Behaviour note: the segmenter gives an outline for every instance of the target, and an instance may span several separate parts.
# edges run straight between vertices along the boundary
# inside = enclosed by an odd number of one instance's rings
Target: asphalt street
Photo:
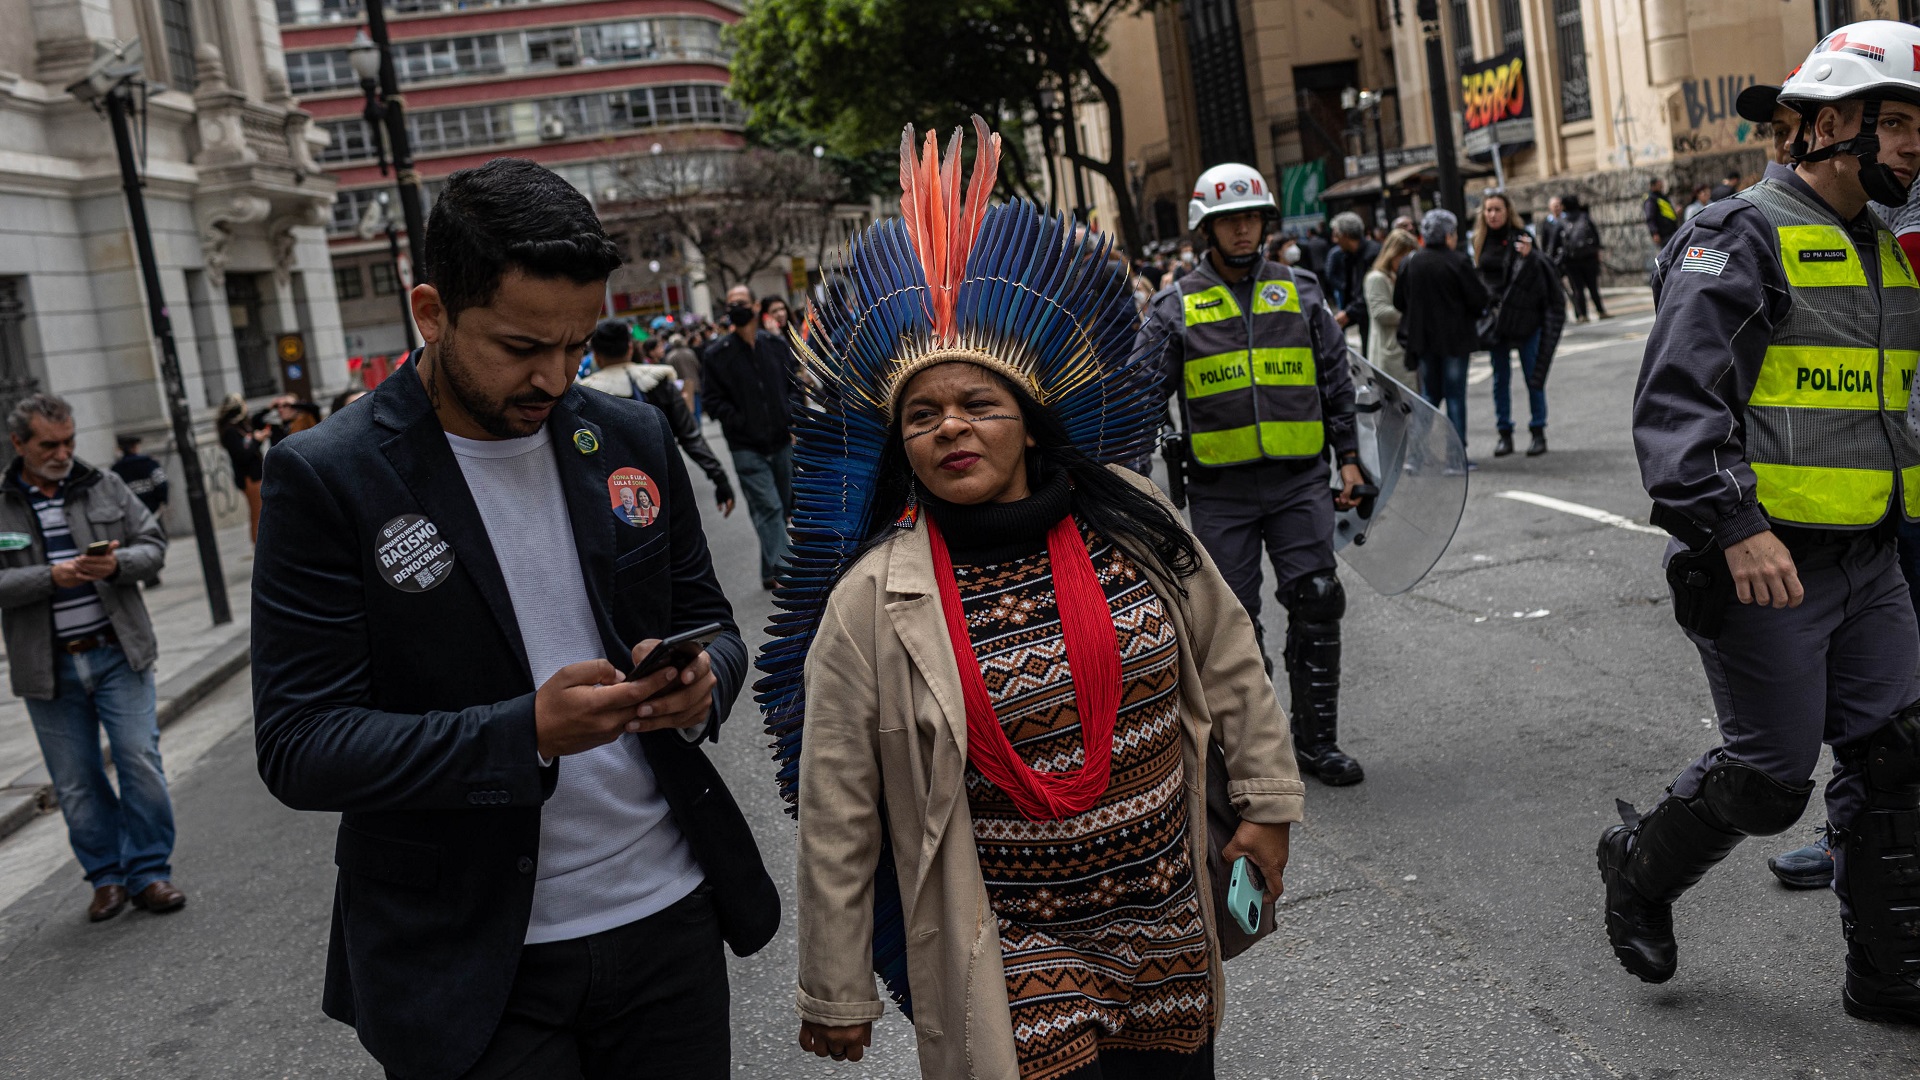
[[[1686,762],[1712,743],[1711,708],[1694,652],[1673,624],[1658,563],[1661,538],[1626,526],[1647,516],[1628,433],[1628,403],[1649,318],[1644,312],[1570,330],[1553,372],[1549,455],[1493,459],[1490,393],[1479,361],[1470,395],[1473,477],[1466,518],[1442,565],[1411,594],[1383,599],[1350,573],[1343,742],[1368,768],[1366,784],[1337,791],[1309,783],[1306,824],[1296,829],[1280,932],[1233,963],[1218,1068],[1222,1077],[1773,1078],[1920,1076],[1920,1031],[1867,1025],[1844,1016],[1838,1002],[1842,949],[1833,897],[1778,888],[1763,866],[1768,853],[1803,842],[1820,809],[1782,838],[1748,842],[1678,905],[1681,970],[1666,986],[1644,986],[1619,968],[1605,945],[1593,845],[1620,796],[1646,808]],[[318,1013],[332,877],[332,817],[284,810],[265,792],[253,768],[245,676],[240,676],[163,736],[181,823],[176,878],[193,899],[177,916],[130,914],[96,927],[83,921],[87,890],[50,815],[0,845],[0,1077],[380,1077],[350,1031]],[[791,913],[780,937],[758,956],[731,960],[736,1077],[916,1077],[909,1027],[890,1011],[865,1063],[829,1065],[795,1049]],[[755,710],[744,694],[714,754],[752,820],[775,878],[791,896],[794,827],[780,808]],[[757,647],[771,604],[757,584],[753,535],[743,510],[706,524],[748,643]],[[1615,524],[1511,497],[1518,491],[1616,515]],[[1268,640],[1280,640],[1285,618],[1268,602]]]

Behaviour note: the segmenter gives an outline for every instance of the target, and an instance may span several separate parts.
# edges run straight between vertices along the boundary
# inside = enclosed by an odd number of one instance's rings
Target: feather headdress
[[[781,576],[769,641],[757,661],[765,675],[755,687],[778,766],[778,788],[794,813],[805,711],[803,667],[829,592],[866,537],[895,395],[914,374],[938,363],[965,361],[993,370],[1022,387],[1057,419],[1080,450],[1103,465],[1145,456],[1161,420],[1160,379],[1149,358],[1132,355],[1137,319],[1126,267],[1102,236],[1026,202],[988,206],[998,171],[999,137],[975,116],[978,144],[970,180],[962,193],[959,129],[941,159],[933,133],[916,159],[913,127],[906,127],[901,146],[902,216],[870,226],[824,271],[822,289],[793,343],[817,408],[799,410],[794,422],[795,502],[789,561]],[[911,1015],[900,901],[895,874],[881,872],[875,886],[874,965],[903,1011]]]

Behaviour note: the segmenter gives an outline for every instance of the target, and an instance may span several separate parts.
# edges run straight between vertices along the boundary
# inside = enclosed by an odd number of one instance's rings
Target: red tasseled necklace
[[[1084,744],[1084,765],[1069,772],[1039,772],[1024,764],[995,714],[970,637],[949,551],[939,528],[929,516],[927,524],[943,611],[961,679],[966,715],[969,759],[984,776],[1009,795],[1022,816],[1034,820],[1058,819],[1088,811],[1106,790],[1111,774],[1113,734],[1121,695],[1121,665],[1117,638],[1108,602],[1075,519],[1069,513],[1048,531],[1048,547],[1056,598]]]

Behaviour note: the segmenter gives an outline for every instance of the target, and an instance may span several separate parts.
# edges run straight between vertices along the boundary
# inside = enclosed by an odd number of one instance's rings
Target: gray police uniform
[[[1911,744],[1920,726],[1908,709],[1920,698],[1920,629],[1894,554],[1893,529],[1920,510],[1920,447],[1904,418],[1920,346],[1920,284],[1889,233],[1870,212],[1845,222],[1789,167],[1773,165],[1760,184],[1693,217],[1664,249],[1654,277],[1660,312],[1648,343],[1634,403],[1634,438],[1644,483],[1661,522],[1696,549],[1725,548],[1769,529],[1790,549],[1806,595],[1800,607],[1779,609],[1724,599],[1723,622],[1714,638],[1687,631],[1700,653],[1719,717],[1722,743],[1688,766],[1648,817],[1608,831],[1600,849],[1604,875],[1613,843],[1618,877],[1662,911],[1746,836],[1784,832],[1803,812],[1823,740],[1835,749],[1836,769],[1825,795],[1835,834],[1836,884],[1849,943],[1882,972],[1920,971],[1920,852],[1915,852],[1920,763]],[[1610,877],[1608,919],[1617,954],[1641,978],[1661,982],[1673,969],[1669,921],[1664,959],[1650,975],[1622,947],[1624,927]],[[1669,559],[1690,546],[1675,541]]]
[[[1327,451],[1337,460],[1358,459],[1353,416],[1354,389],[1347,362],[1345,337],[1327,309],[1318,280],[1308,271],[1261,260],[1237,284],[1227,284],[1204,259],[1196,269],[1152,298],[1139,336],[1136,350],[1160,357],[1168,397],[1179,397],[1189,438],[1186,488],[1194,531],[1259,629],[1263,550],[1274,566],[1277,598],[1289,612],[1287,659],[1297,749],[1331,748],[1337,735],[1339,623],[1346,605],[1332,550],[1334,511]],[[1189,368],[1207,352],[1255,359],[1289,352],[1310,358],[1307,386],[1256,385],[1260,411],[1244,426],[1201,413],[1213,399],[1188,395]],[[1285,309],[1296,316],[1277,329],[1249,320],[1225,319],[1205,329],[1208,344],[1192,348],[1188,337],[1204,330],[1193,310],[1215,302],[1223,289],[1233,300],[1222,309],[1257,317],[1267,309],[1260,292],[1274,282],[1290,282],[1294,290]],[[1208,461],[1251,456],[1253,461],[1211,466]],[[1301,409],[1299,391],[1306,390],[1308,409]],[[1298,329],[1299,342],[1286,337]]]

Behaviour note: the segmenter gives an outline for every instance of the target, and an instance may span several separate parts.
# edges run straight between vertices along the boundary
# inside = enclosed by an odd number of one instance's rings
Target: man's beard
[[[69,458],[66,462],[57,465],[49,463],[36,468],[26,470],[41,479],[51,481],[63,481],[69,477],[73,468],[73,459]]]
[[[529,424],[512,416],[508,410],[517,406],[536,406],[555,402],[557,398],[535,389],[503,400],[489,400],[478,387],[455,345],[457,334],[450,332],[436,351],[436,368],[443,377],[446,389],[457,405],[488,434],[500,439],[520,438],[537,434],[544,421]]]

